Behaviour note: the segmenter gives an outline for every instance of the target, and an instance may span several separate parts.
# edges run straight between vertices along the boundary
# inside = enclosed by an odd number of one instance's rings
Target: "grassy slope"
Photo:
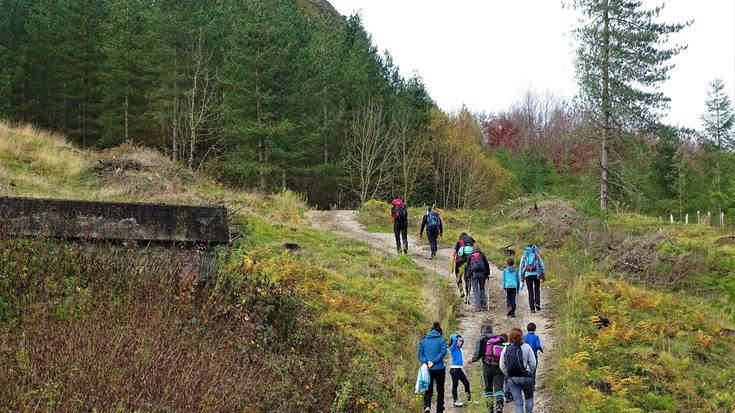
[[[60,137],[27,127],[11,127],[0,123],[0,195],[214,204],[224,203],[240,210],[233,220],[234,229],[245,235],[230,248],[220,250],[218,277],[204,286],[185,285],[172,269],[169,279],[160,280],[161,267],[142,265],[140,271],[104,267],[116,259],[102,260],[96,256],[129,257],[118,267],[135,266],[141,258],[137,252],[108,252],[102,247],[66,246],[54,241],[16,241],[3,237],[4,250],[18,253],[0,255],[0,371],[2,392],[0,405],[23,409],[44,405],[46,409],[130,409],[151,407],[220,410],[254,408],[337,410],[391,410],[416,406],[417,399],[409,395],[415,367],[415,344],[428,324],[426,302],[434,302],[436,292],[426,289],[422,273],[406,258],[389,260],[352,241],[310,229],[303,219],[304,203],[291,193],[269,196],[229,191],[200,176],[188,174],[153,151],[127,145],[103,152],[79,151]],[[72,371],[89,370],[88,359],[99,359],[93,370],[102,375],[155,376],[159,383],[146,392],[137,381],[123,389],[119,381],[102,382],[96,390],[97,398],[82,396],[89,390]],[[170,351],[186,351],[181,363],[200,363],[211,350],[221,356],[207,361],[212,369],[197,369],[182,380],[180,368],[173,363],[149,364],[148,360],[167,340]],[[92,337],[92,345],[80,345],[78,358],[61,351],[40,357],[25,338],[29,335],[67,348],[75,340],[71,335]],[[130,337],[126,326],[133,320],[142,324],[141,343],[130,343],[123,363],[93,338],[104,336],[115,343]],[[259,363],[249,369],[263,369],[255,382],[240,374],[220,375],[233,365],[247,371],[246,360]],[[195,381],[219,383],[230,391],[223,394],[192,390]],[[284,242],[298,243],[302,249],[291,254],[279,246]],[[51,252],[40,257],[27,251],[40,248]],[[131,169],[110,167],[126,163],[145,166]],[[154,313],[155,324],[139,311]],[[130,277],[130,283],[120,284],[121,277]],[[41,292],[31,285],[44,285]]]
[[[541,214],[530,213],[533,200],[526,199],[509,204],[495,212],[444,211],[445,230],[456,232],[466,230],[478,239],[494,262],[504,260],[499,247],[514,243],[516,249],[530,242],[544,244],[542,251],[549,270],[549,282],[554,288],[552,310],[557,312],[556,332],[561,334],[549,383],[554,390],[554,408],[559,411],[613,412],[696,411],[735,412],[735,330],[735,247],[718,229],[694,225],[663,226],[655,219],[629,214],[594,217],[571,209],[558,199],[539,203]],[[377,228],[387,206],[373,203],[361,209],[361,221]],[[610,321],[609,327],[598,328],[602,317]]]

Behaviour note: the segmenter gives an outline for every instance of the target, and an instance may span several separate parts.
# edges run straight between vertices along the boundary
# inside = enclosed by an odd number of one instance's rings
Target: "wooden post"
[[[662,216],[659,216],[659,220],[661,224],[663,221]]]
[[[724,212],[720,212],[720,227],[723,228],[724,228],[725,224],[724,217]]]
[[[707,225],[709,226],[711,223],[711,213],[709,210],[707,213]]]
[[[670,214],[670,223],[673,224],[674,222],[673,214]]]
[[[697,214],[697,224],[699,225],[701,223],[700,220],[700,212],[698,209]]]
[[[689,218],[688,220],[689,215],[687,213],[685,216],[685,225],[688,225],[689,223]]]

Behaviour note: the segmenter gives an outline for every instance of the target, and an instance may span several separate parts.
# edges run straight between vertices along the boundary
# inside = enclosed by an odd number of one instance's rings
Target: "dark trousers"
[[[396,248],[399,253],[403,250],[403,251],[407,251],[408,247],[408,237],[407,239],[408,223],[406,222],[394,222],[394,231],[396,244]],[[401,239],[403,243],[403,249],[401,246]]]
[[[465,293],[463,290],[463,285],[464,272],[460,273],[460,268],[466,261],[465,257],[456,257],[455,262],[455,273],[456,283],[462,297],[465,297]],[[471,287],[465,286],[465,290]],[[469,294],[469,292],[466,293]]]
[[[439,231],[438,228],[427,227],[427,239],[430,245],[430,249],[432,257],[436,255],[437,249],[437,239],[439,235]]]
[[[437,405],[436,412],[440,413],[444,411],[444,396],[445,374],[445,369],[429,370],[430,381],[428,389],[424,393],[424,407],[430,407],[433,393],[433,386],[436,385],[437,397]]]
[[[511,314],[515,314],[516,308],[516,296],[517,292],[515,288],[506,288],[507,303],[508,309],[511,313]]]
[[[535,310],[538,306],[540,309],[540,279],[536,276],[531,277],[526,277],[526,285],[528,289],[529,302],[529,306],[531,310]]]
[[[450,374],[452,381],[452,394],[453,400],[458,400],[458,396],[457,391],[459,381],[463,384],[466,394],[470,394],[470,384],[462,368],[450,368]]]
[[[494,398],[496,406],[503,406],[504,400],[504,387],[505,377],[499,366],[489,366],[483,363],[483,378],[485,390],[484,391],[484,396],[490,398]]]
[[[488,305],[487,301],[487,297],[485,289],[486,278],[484,273],[472,273],[472,288],[474,291],[474,304],[476,310],[480,310]]]

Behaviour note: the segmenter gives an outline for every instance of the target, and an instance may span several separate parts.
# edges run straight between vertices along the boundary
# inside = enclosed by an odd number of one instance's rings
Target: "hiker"
[[[407,254],[408,244],[407,231],[408,233],[408,212],[404,201],[400,198],[397,198],[392,201],[393,206],[390,210],[390,219],[393,224],[393,228],[395,236],[396,246],[397,252]],[[401,246],[401,240],[403,244]]]
[[[519,413],[523,413],[525,403],[525,413],[531,413],[533,408],[533,397],[535,382],[536,359],[530,346],[523,342],[522,330],[514,327],[509,334],[509,345],[503,349],[500,359],[500,368],[507,378],[508,385],[512,394],[515,405],[515,412]]]
[[[465,280],[465,288],[462,287],[463,275],[460,275],[460,267],[467,262],[466,260],[473,250],[473,246],[476,241],[470,236],[466,232],[462,232],[459,237],[452,251],[452,257],[454,261],[454,271],[457,285],[459,289],[461,298],[465,298],[465,304],[469,304],[469,296],[471,285],[468,281],[466,275],[464,276]]]
[[[543,350],[540,338],[535,334],[536,328],[535,323],[531,322],[527,326],[528,333],[523,337],[524,342],[528,344],[533,350],[536,359],[537,365],[538,368],[538,351],[543,352]],[[535,377],[535,371],[534,373],[534,379]]]
[[[423,236],[424,229],[426,228],[427,240],[429,241],[431,254],[431,259],[435,258],[437,250],[437,238],[443,236],[443,225],[439,213],[431,207],[429,206],[422,220],[419,238]]]
[[[521,282],[521,276],[514,266],[514,258],[508,258],[507,265],[503,270],[503,287],[506,292],[508,313],[506,314],[510,317],[515,317],[516,305],[516,295],[523,289],[523,285]]]
[[[434,385],[436,386],[437,396],[437,413],[443,412],[444,406],[445,365],[443,360],[447,350],[447,345],[442,333],[442,329],[439,322],[434,322],[431,330],[424,339],[419,342],[417,354],[418,359],[421,364],[426,364],[429,370],[430,380],[429,387],[424,393],[424,412],[430,412],[430,408]]]
[[[474,246],[473,251],[468,260],[469,273],[470,275],[472,286],[471,288],[474,292],[474,300],[475,310],[479,311],[488,307],[487,298],[485,287],[486,281],[489,277],[490,271],[489,263],[486,257],[481,251],[479,246]]]
[[[450,336],[450,345],[449,349],[452,360],[450,368],[450,374],[452,381],[452,389],[453,407],[463,407],[464,403],[459,400],[457,391],[459,382],[463,384],[467,398],[467,402],[471,401],[471,395],[470,384],[463,370],[463,359],[462,348],[464,344],[464,338],[459,333],[455,333]]]
[[[492,406],[494,406],[495,413],[502,413],[504,404],[504,376],[500,366],[500,359],[503,348],[508,341],[506,335],[494,335],[490,322],[482,325],[482,334],[477,342],[472,362],[476,362],[482,359],[482,372],[484,387],[484,395],[488,400],[490,407],[489,411],[493,411]]]
[[[538,310],[541,310],[540,301],[540,282],[545,280],[546,273],[545,266],[543,261],[538,253],[538,248],[534,245],[530,245],[524,249],[524,254],[520,261],[519,270],[521,278],[528,288],[529,304],[531,312],[534,313]]]

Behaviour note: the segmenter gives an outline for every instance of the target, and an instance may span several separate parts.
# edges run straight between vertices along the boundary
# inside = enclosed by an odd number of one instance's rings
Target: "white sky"
[[[358,11],[379,50],[388,49],[405,77],[416,71],[422,76],[431,95],[444,110],[455,110],[466,104],[470,109],[491,112],[507,109],[528,87],[572,97],[578,90],[574,78],[574,49],[571,29],[578,17],[576,11],[562,8],[562,0],[329,0],[339,12],[347,16]],[[735,95],[735,0],[668,0],[660,20],[671,23],[694,20],[694,24],[673,37],[676,41],[690,46],[673,60],[677,64],[662,89],[671,99],[671,108],[666,119],[670,124],[699,128],[709,82],[718,76],[723,78],[730,96]],[[662,1],[644,0],[644,5],[651,7]]]

